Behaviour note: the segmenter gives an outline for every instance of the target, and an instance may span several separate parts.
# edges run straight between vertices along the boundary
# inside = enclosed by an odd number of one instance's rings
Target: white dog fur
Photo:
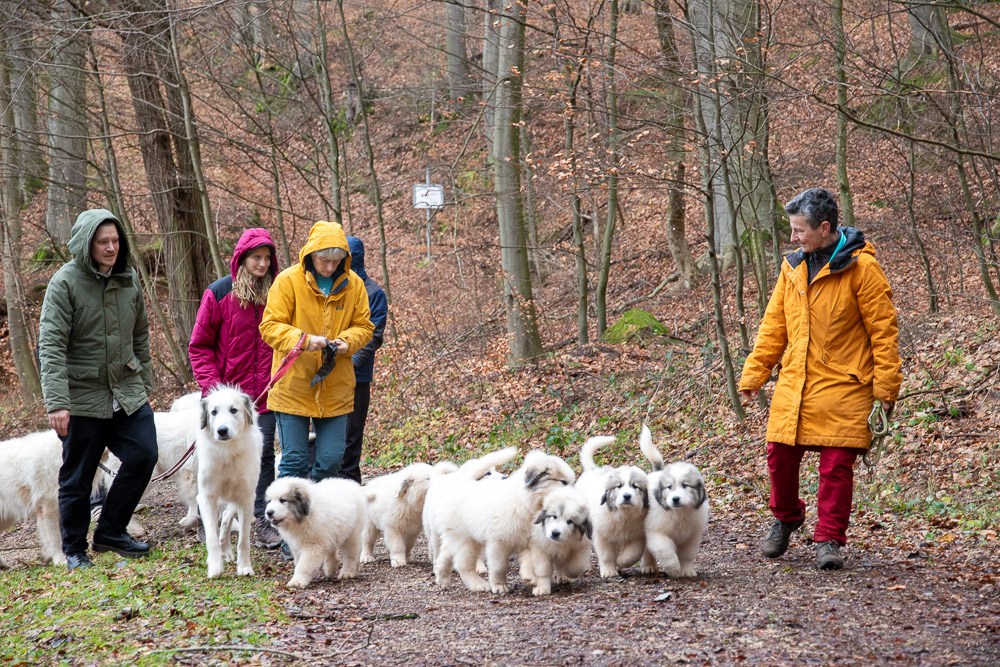
[[[208,578],[220,576],[224,568],[224,548],[220,533],[220,513],[228,502],[236,505],[239,528],[239,537],[237,545],[237,575],[254,575],[250,555],[250,535],[256,486],[259,475],[262,446],[262,436],[257,423],[257,415],[252,399],[237,388],[223,385],[216,388],[201,400],[201,427],[197,433],[196,449],[198,453],[197,500],[205,529]]]
[[[58,475],[62,454],[62,443],[54,431],[47,430],[0,442],[0,532],[11,526],[34,518],[43,562],[63,565],[67,562],[62,550],[58,502]],[[0,556],[0,568],[7,568],[11,565]]]
[[[698,575],[694,564],[709,517],[709,503],[702,475],[695,466],[686,462],[676,462],[664,467],[662,455],[653,444],[649,430],[644,424],[640,438],[640,448],[655,470],[648,475],[650,492],[654,501],[646,518],[646,551],[643,556],[643,570],[650,573],[659,570],[671,577],[692,577]]]
[[[422,512],[426,494],[432,477],[436,475],[454,472],[459,468],[452,462],[445,461],[432,465],[420,462],[411,464],[398,471],[369,480],[363,488],[368,502],[368,517],[362,539],[361,563],[375,562],[374,546],[377,539],[381,534],[390,556],[390,565],[394,568],[406,565],[422,526]]]
[[[528,453],[522,466],[507,478],[491,475],[484,479],[479,479],[486,471],[509,460],[517,453],[514,447],[479,458],[475,464],[439,478],[439,492],[425,501],[425,511],[430,510],[433,524],[440,540],[434,568],[437,584],[443,588],[449,586],[452,567],[457,570],[468,590],[500,594],[508,591],[507,577],[510,556],[524,550],[528,545],[533,521],[541,507],[544,496],[555,487],[570,485],[575,481],[575,473],[561,458],[535,450]],[[476,573],[476,560],[485,549],[489,584]]]
[[[318,482],[294,477],[276,479],[266,490],[266,515],[288,545],[294,557],[294,574],[287,584],[287,588],[300,589],[308,586],[321,564],[326,577],[332,578],[339,567],[338,579],[356,578],[361,548],[361,535],[367,520],[367,499],[360,486],[352,480],[331,478]]]
[[[602,578],[616,577],[620,568],[626,568],[638,563],[644,552],[646,539],[645,520],[649,506],[647,474],[636,466],[607,467],[598,467],[594,460],[594,453],[600,448],[614,442],[616,438],[605,436],[588,438],[581,450],[580,457],[583,471],[576,485],[587,499],[594,533],[594,547],[598,557],[599,573]]]
[[[519,554],[521,579],[533,585],[532,594],[536,596],[550,595],[552,584],[563,583],[580,576],[589,569],[592,540],[592,527],[587,500],[579,490],[573,487],[559,487],[546,494],[543,500],[542,508],[534,522],[527,549]]]

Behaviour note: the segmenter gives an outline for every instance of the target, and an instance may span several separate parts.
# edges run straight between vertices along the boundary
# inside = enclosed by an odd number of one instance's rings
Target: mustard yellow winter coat
[[[861,231],[842,226],[847,241],[831,262],[821,269],[810,284],[804,253],[800,250],[786,257],[758,332],[753,351],[744,364],[739,390],[757,390],[766,382],[776,364],[779,372],[771,403],[766,440],[785,444],[869,448],[872,436],[866,424],[874,399],[895,403],[902,382],[896,311],[891,301],[892,290],[874,254],[874,247],[865,241]]]
[[[346,236],[340,224],[319,220],[310,230],[307,241],[299,254],[299,263],[279,273],[270,289],[260,328],[262,339],[273,348],[272,375],[304,333],[326,337],[330,341],[339,338],[348,344],[348,354],[338,355],[334,369],[325,379],[313,387],[308,386],[322,361],[322,353],[318,351],[302,353],[285,375],[269,392],[267,406],[270,410],[308,417],[332,417],[350,413],[353,409],[355,380],[351,355],[366,345],[372,337],[373,327],[370,317],[367,293],[362,279],[350,270],[351,258]],[[349,253],[334,273],[334,283],[329,297],[325,296],[318,286],[309,254],[314,251],[331,247],[341,248]]]

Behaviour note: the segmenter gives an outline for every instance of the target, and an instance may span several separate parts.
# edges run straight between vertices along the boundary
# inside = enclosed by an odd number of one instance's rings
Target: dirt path
[[[847,570],[825,574],[814,569],[812,548],[797,534],[786,557],[770,563],[755,553],[762,520],[731,508],[718,508],[708,529],[696,579],[677,580],[627,573],[623,578],[603,581],[591,572],[547,598],[534,598],[520,582],[508,596],[468,593],[456,576],[447,591],[435,586],[422,542],[416,547],[417,564],[393,571],[379,543],[376,564],[363,566],[359,580],[345,582],[318,580],[305,592],[278,594],[293,622],[263,629],[273,638],[270,648],[330,664],[386,665],[521,664],[542,665],[582,664],[633,665],[660,662],[696,665],[862,665],[885,664],[944,665],[1000,665],[1000,602],[988,553],[955,549],[930,557],[924,550],[866,546],[849,549]],[[158,490],[142,519],[156,540],[180,539],[176,523],[182,514],[169,485]],[[9,558],[31,561],[34,530],[24,528],[0,537],[0,547]],[[291,564],[279,561],[276,551],[254,551],[258,574],[284,582],[291,576]],[[858,544],[877,544],[880,536],[862,526],[853,529]],[[212,658],[196,656],[184,658],[184,664],[203,664]],[[261,656],[278,664],[286,660],[277,653]]]

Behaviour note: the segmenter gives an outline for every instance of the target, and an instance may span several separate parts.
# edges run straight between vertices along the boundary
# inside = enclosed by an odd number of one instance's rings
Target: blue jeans
[[[323,418],[312,418],[279,412],[275,412],[282,454],[277,477],[310,477],[315,481],[337,476],[342,466],[346,443],[347,414],[335,417]],[[316,433],[316,451],[315,462],[310,473],[308,460],[309,452],[309,430],[310,418]]]

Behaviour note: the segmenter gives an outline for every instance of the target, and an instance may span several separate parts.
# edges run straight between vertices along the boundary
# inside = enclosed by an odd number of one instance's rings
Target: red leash
[[[303,347],[308,340],[309,334],[303,333],[295,346],[282,361],[264,389],[254,402],[257,407],[276,382],[284,376],[303,351]],[[195,442],[192,442],[180,459],[170,469],[151,479],[150,483],[160,481],[173,475],[188,461],[195,451]]]

